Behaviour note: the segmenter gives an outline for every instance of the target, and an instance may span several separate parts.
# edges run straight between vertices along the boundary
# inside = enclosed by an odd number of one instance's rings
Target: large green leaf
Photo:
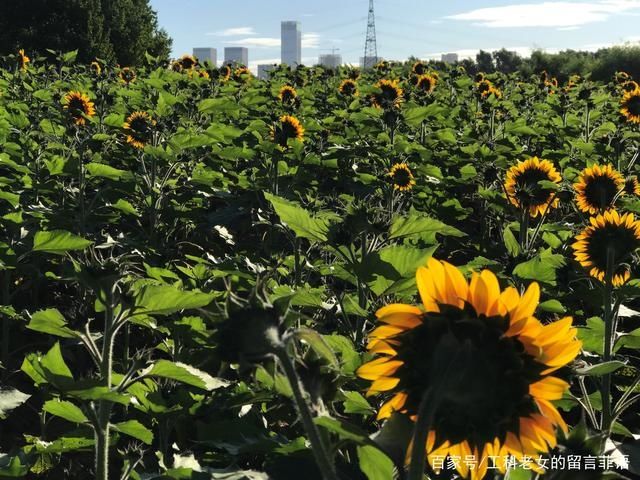
[[[113,429],[117,431],[137,439],[150,446],[153,441],[153,432],[146,427],[137,420],[130,420],[120,423],[112,424]]]
[[[66,326],[67,322],[61,313],[56,309],[39,310],[33,314],[27,328],[43,333],[65,338],[73,338],[78,336],[78,333]]]
[[[557,254],[553,254],[549,248],[540,253],[530,260],[519,264],[513,269],[513,274],[523,279],[536,281],[550,285],[555,287],[557,278],[557,270],[566,264],[566,260],[563,255]]]
[[[436,219],[421,215],[416,213],[413,213],[406,217],[396,217],[391,226],[389,233],[390,239],[396,239],[404,237],[417,236],[428,242],[435,243],[437,234],[448,236],[460,237],[465,236],[465,233]]]
[[[49,400],[43,405],[43,410],[51,414],[75,423],[85,423],[89,420],[79,407],[69,401],[53,400]]]
[[[59,254],[62,254],[68,251],[78,250],[82,250],[93,244],[93,242],[71,233],[71,232],[59,230],[53,231],[41,231],[36,233],[34,237],[33,251],[40,251]]]
[[[150,377],[159,377],[173,380],[200,388],[209,391],[228,386],[229,384],[225,379],[215,378],[208,374],[189,365],[178,362],[173,362],[166,360],[160,360],[155,363],[143,371],[142,375]]]
[[[369,445],[362,445],[357,447],[357,451],[360,469],[366,476],[368,480],[388,480],[394,478],[394,465],[391,459],[375,446]]]
[[[209,293],[204,293],[196,290],[188,291],[182,290],[176,287],[167,285],[143,285],[135,299],[135,308],[134,315],[169,315],[187,309],[201,308],[211,303],[217,294]]]
[[[293,230],[296,236],[317,242],[326,242],[329,229],[329,220],[312,216],[307,210],[295,203],[280,197],[265,192],[265,197],[272,205],[281,222]]]

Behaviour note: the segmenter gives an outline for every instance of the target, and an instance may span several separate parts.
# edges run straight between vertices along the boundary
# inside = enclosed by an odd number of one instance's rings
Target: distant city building
[[[244,66],[248,66],[248,49],[245,47],[225,47],[224,52],[224,60],[225,64],[240,64]]]
[[[449,53],[445,54],[441,54],[441,61],[450,64],[458,62],[459,58],[457,53]]]
[[[367,58],[366,64],[365,61],[365,57],[360,57],[360,67],[363,68],[367,65],[374,65],[374,66],[378,63],[383,60],[383,58],[378,56],[379,57],[375,57]]]
[[[217,50],[214,48],[193,48],[193,55],[202,65],[206,62],[210,62],[213,67],[217,66]]]
[[[336,68],[342,65],[342,55],[333,53],[331,54],[323,54],[319,55],[318,64],[325,67],[332,68]]]
[[[281,62],[290,66],[296,66],[301,64],[302,52],[302,34],[300,21],[281,21]]]
[[[262,80],[264,80],[268,78],[269,74],[270,71],[274,70],[277,66],[278,65],[272,64],[258,64],[257,69],[258,78]]]

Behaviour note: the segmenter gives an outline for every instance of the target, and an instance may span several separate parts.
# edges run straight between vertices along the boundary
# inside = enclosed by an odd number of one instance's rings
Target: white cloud
[[[233,27],[235,28],[230,28],[220,31],[207,33],[207,35],[212,36],[222,36],[227,37],[234,36],[238,36],[255,35],[256,33],[252,27]]]
[[[473,22],[477,25],[492,28],[545,27],[572,27],[607,20],[610,16],[633,10],[640,9],[640,0],[602,0],[589,2],[572,2],[562,1],[556,2],[530,3],[516,4],[498,7],[483,8],[445,17],[449,19]]]
[[[234,46],[251,47],[263,48],[268,47],[279,47],[281,42],[279,38],[269,37],[249,37],[245,38],[231,41],[226,41],[223,43],[229,44],[233,44]]]
[[[302,36],[302,47],[307,48],[314,49],[319,48],[320,35],[316,33],[311,32],[309,33],[304,33]]]
[[[559,31],[569,31],[578,30],[582,27],[578,26],[569,26],[565,27],[560,27],[556,29]]]

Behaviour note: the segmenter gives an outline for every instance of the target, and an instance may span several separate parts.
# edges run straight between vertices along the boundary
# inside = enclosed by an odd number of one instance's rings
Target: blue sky
[[[445,2],[428,0],[375,0],[378,55],[388,59],[401,60],[413,55],[422,58],[438,58],[443,52],[456,52],[463,57],[475,55],[478,49],[490,50],[505,47],[526,55],[534,48],[542,48],[551,52],[568,48],[593,50],[614,44],[639,41],[640,0],[524,1],[510,0],[450,0]],[[271,0],[150,0],[158,15],[160,25],[168,31],[174,41],[174,56],[190,53],[193,47],[216,47],[221,61],[224,46],[248,46],[250,65],[279,62],[280,20],[298,20],[302,22],[303,38],[303,63],[310,65],[316,62],[319,54],[329,53],[332,48],[339,49],[344,61],[355,64],[363,54],[368,0],[319,0],[313,1]]]

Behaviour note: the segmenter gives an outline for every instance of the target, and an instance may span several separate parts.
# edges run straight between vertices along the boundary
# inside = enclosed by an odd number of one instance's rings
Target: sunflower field
[[[46,60],[21,51],[0,60],[0,365],[0,478],[60,479],[391,480],[508,478],[512,480],[640,478],[640,200],[640,87],[622,71],[605,84],[576,76],[557,79],[542,71],[533,76],[489,74],[422,62],[380,63],[373,70],[278,67],[263,81],[243,67],[202,65],[187,55],[168,65],[148,55],[145,68],[77,63],[74,51]]]

